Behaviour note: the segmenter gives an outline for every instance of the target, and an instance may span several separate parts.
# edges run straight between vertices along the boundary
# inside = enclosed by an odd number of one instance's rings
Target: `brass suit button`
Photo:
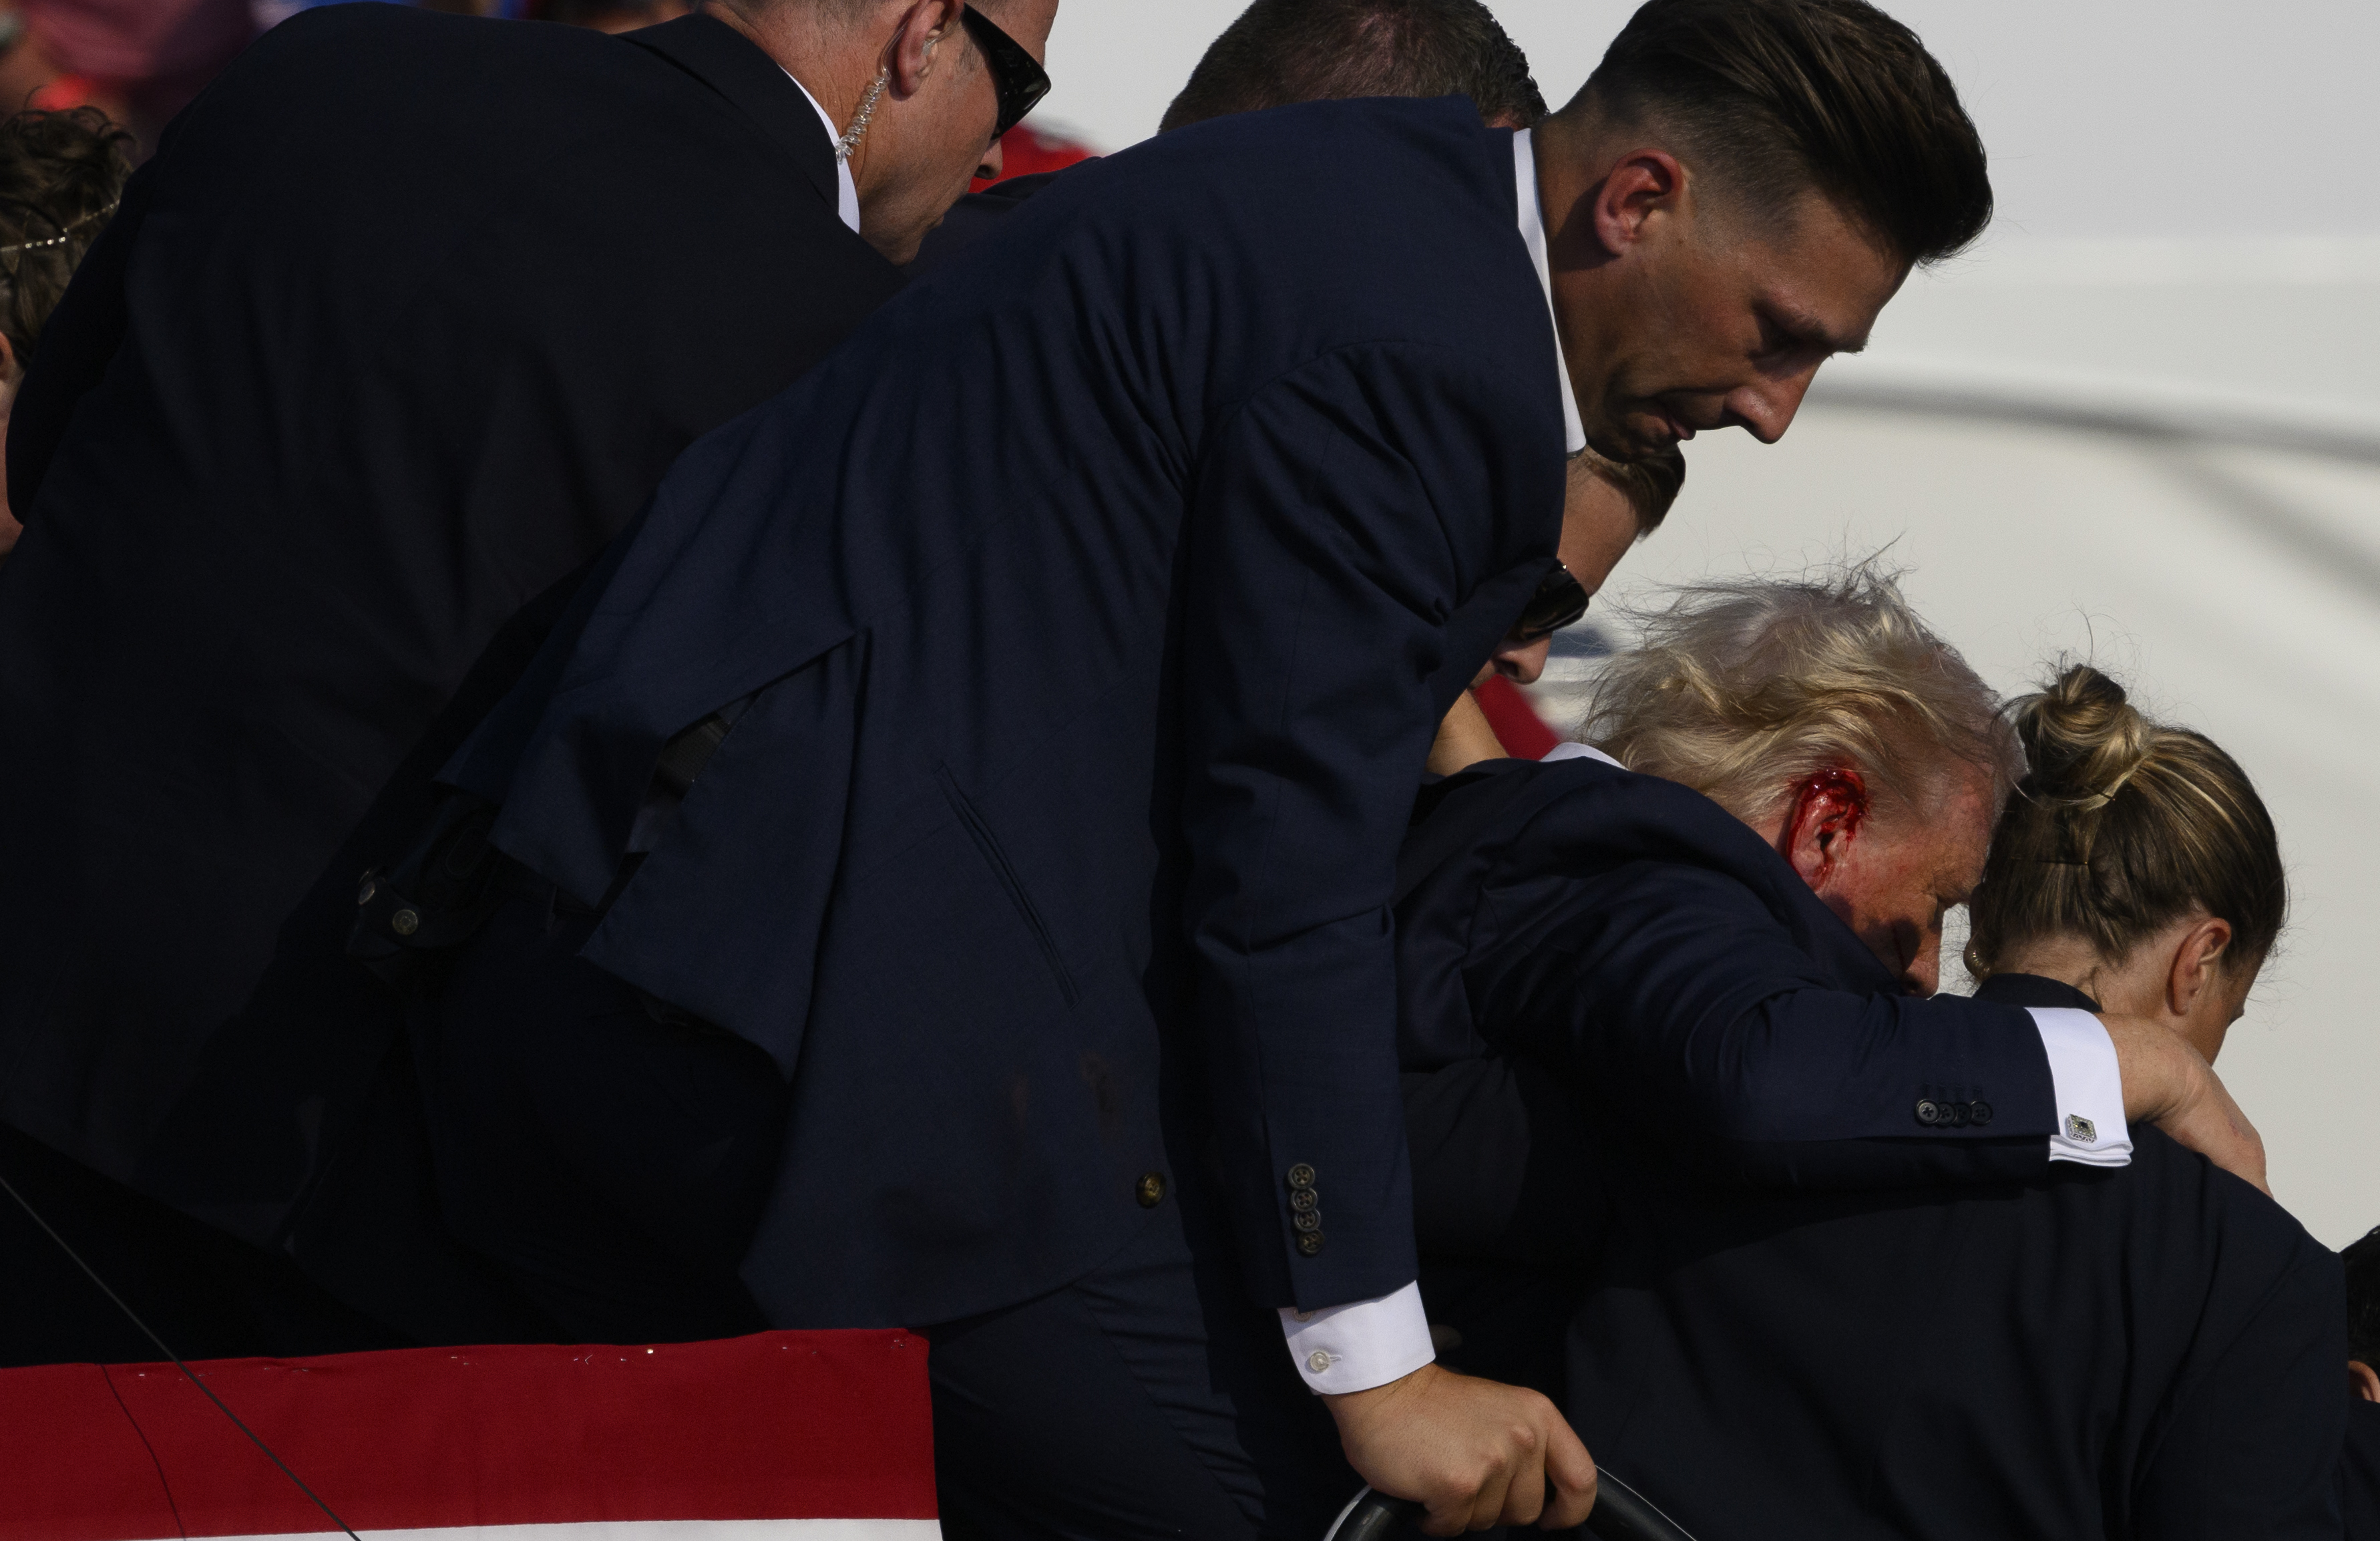
[[[1135,1186],[1135,1196],[1140,1207],[1153,1208],[1161,1203],[1166,1193],[1167,1185],[1163,1173],[1153,1171],[1141,1175]]]
[[[409,908],[397,910],[390,921],[391,927],[398,936],[412,936],[419,928],[420,919],[415,911]]]
[[[1293,1189],[1310,1188],[1314,1185],[1316,1179],[1315,1168],[1301,1162],[1290,1168],[1287,1174],[1288,1185]]]

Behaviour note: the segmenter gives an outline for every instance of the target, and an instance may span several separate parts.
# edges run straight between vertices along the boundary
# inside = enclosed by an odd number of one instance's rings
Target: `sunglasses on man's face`
[[[1050,90],[1051,82],[1042,65],[971,4],[963,10],[961,19],[985,56],[993,78],[999,104],[999,117],[994,138],[1003,134],[1023,119]]]
[[[1589,608],[1589,593],[1559,561],[1543,579],[1524,609],[1514,630],[1524,642],[1533,643],[1579,621]]]

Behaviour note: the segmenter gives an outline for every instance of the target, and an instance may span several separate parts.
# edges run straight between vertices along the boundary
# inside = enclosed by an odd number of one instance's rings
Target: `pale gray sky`
[[[2380,235],[2380,159],[2374,156],[2369,107],[2380,62],[2380,6],[2336,0],[1893,0],[1886,7],[1913,26],[1950,70],[1986,136],[2007,237]],[[1239,0],[1063,0],[1050,49],[1054,91],[1042,110],[1113,150],[1148,135],[1208,41],[1243,7]],[[1633,6],[1620,0],[1489,0],[1524,50],[1550,102],[1567,98]]]

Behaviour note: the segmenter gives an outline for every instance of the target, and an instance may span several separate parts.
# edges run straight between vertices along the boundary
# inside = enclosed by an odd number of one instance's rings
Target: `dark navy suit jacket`
[[[629,37],[359,4],[306,11],[254,44],[171,127],[51,319],[8,429],[10,490],[28,532],[0,576],[0,1117],[83,1160],[265,1242],[316,1166],[325,1116],[384,1053],[395,1007],[344,954],[358,873],[414,837],[439,766],[533,651],[535,635],[496,646],[476,692],[462,684],[501,627],[626,526],[686,445],[787,385],[902,284],[896,270],[837,219],[831,141],[798,88],[766,55],[715,19],[693,17]]]
[[[1503,1358],[1459,1366],[1519,1372],[1559,1362],[1571,1421],[1599,1461],[1705,1538],[2310,1537],[2338,1535],[2334,1482],[2345,1409],[2342,1280],[2337,1261],[2265,1195],[2144,1127],[2121,1170],[2047,1164],[2044,1126],[2010,1150],[2002,1127],[2033,1122],[2025,1057],[2041,1055],[2032,1022],[1998,998],[1911,1000],[1781,860],[1723,811],[1685,789],[1588,762],[1498,766],[1449,782],[1409,846],[1401,954],[1423,1246],[1471,1260],[1424,1271],[1432,1316]],[[1951,1081],[2006,1107],[1985,1131],[1911,1124],[1912,1083]],[[2045,981],[2009,981],[1985,996],[2088,1009],[2080,994]],[[1513,1267],[1552,1254],[1571,1266],[1554,1282]],[[1926,1192],[1905,1184],[1927,1177],[1967,1180]],[[1549,1351],[1567,1309],[1567,1351]]]
[[[1580,1089],[1600,1119],[1724,1180],[1789,1187],[1870,1186],[2038,1174],[2055,1119],[2046,1055],[2030,1018],[2017,1009],[1952,997],[1913,998],[1778,854],[1718,805],[1678,785],[1585,759],[1543,764],[1500,761],[1436,785],[1400,864],[1399,1018],[1401,1062],[1415,1073],[1476,1061],[1487,1050],[1524,1054]],[[1988,1118],[1959,1123],[1921,1121],[1918,1104],[1987,1104]]]
[[[1415,1277],[1393,1042],[1392,869],[1433,727],[1546,571],[1559,527],[1562,447],[1548,301],[1517,234],[1512,140],[1452,99],[1307,104],[1204,125],[1068,171],[951,269],[917,283],[795,389],[692,448],[596,576],[533,672],[449,768],[454,783],[501,802],[500,848],[591,904],[609,891],[632,844],[650,848],[583,954],[626,982],[768,1049],[794,1082],[781,1173],[745,1269],[761,1304],[783,1323],[937,1321],[1026,1298],[1080,1274],[1144,1223],[1138,1180],[1200,1180],[1210,1150],[1258,1299],[1315,1306],[1383,1293]],[[673,813],[652,788],[664,742],[724,708],[735,724]],[[1211,1095],[1195,1137],[1166,1144],[1160,1107],[1202,1074]],[[1286,1178],[1308,1166],[1319,1201],[1319,1239],[1294,1229]]]

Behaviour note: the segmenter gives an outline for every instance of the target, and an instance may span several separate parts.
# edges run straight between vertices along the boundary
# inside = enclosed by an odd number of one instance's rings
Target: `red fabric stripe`
[[[1560,742],[1559,736],[1544,723],[1525,696],[1508,679],[1497,674],[1473,689],[1473,693],[1501,745],[1514,758],[1537,760]]]
[[[930,1519],[936,1515],[925,1341],[906,1332],[780,1332],[722,1341],[645,1348],[519,1347],[405,1351],[285,1361],[237,1360],[193,1364],[210,1387],[351,1525],[360,1530],[564,1522],[816,1518]],[[324,1530],[324,1518],[168,1364],[108,1367],[76,1365],[0,1371],[0,1541],[108,1541]]]

